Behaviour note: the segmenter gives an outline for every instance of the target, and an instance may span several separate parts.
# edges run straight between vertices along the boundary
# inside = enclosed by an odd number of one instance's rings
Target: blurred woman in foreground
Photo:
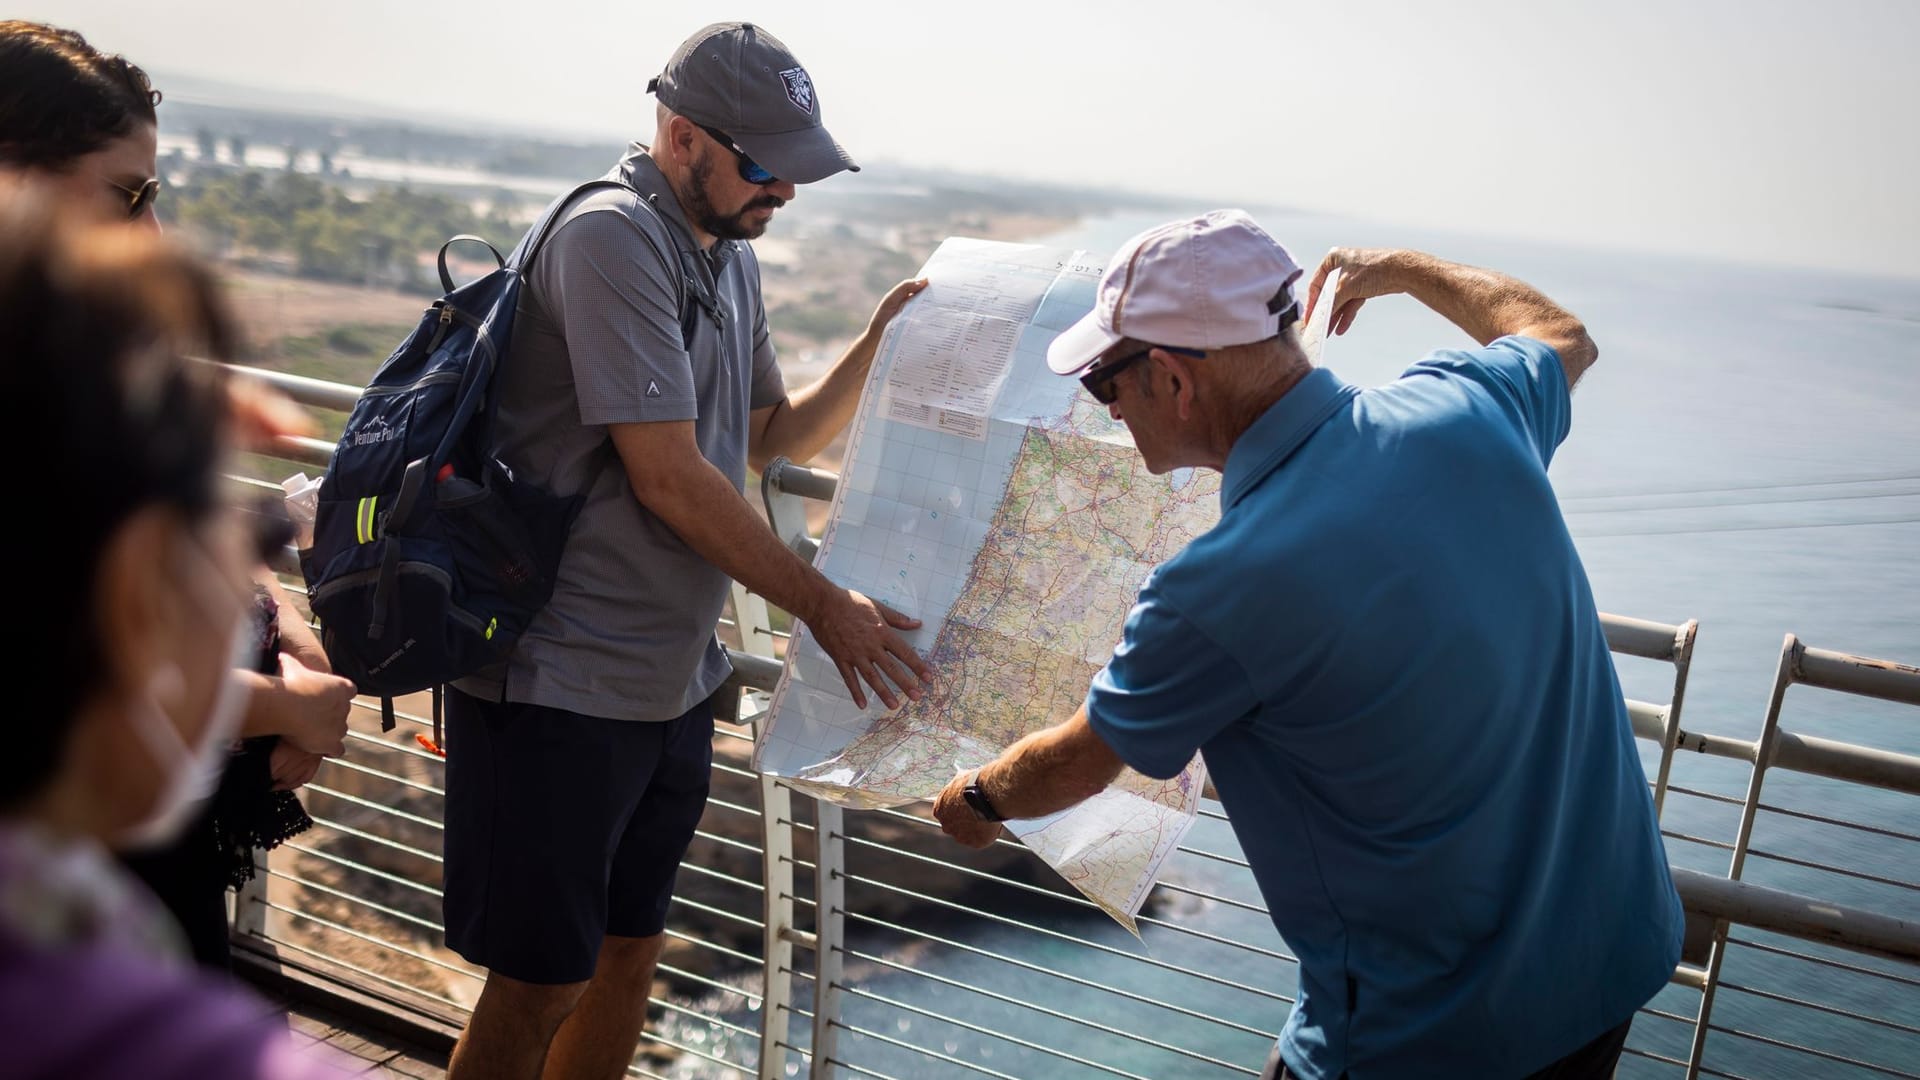
[[[255,646],[237,658],[252,690],[241,734],[250,737],[229,760],[221,783],[198,814],[166,846],[127,855],[127,863],[173,913],[199,963],[223,969],[229,965],[226,889],[253,876],[255,850],[272,848],[312,825],[292,791],[314,777],[323,756],[343,754],[352,683],[333,676],[319,643],[267,569],[256,569],[255,614],[246,633]],[[142,69],[119,56],[102,53],[77,32],[26,21],[0,21],[0,167],[12,168],[59,193],[65,212],[106,223],[123,222],[137,229],[159,231],[154,207],[163,187],[156,166],[158,93]],[[230,382],[245,445],[255,444],[273,427],[306,422],[298,408],[248,382]]]
[[[246,687],[232,672],[252,604],[249,571],[262,556],[253,516],[222,504],[217,495],[221,460],[230,450],[228,397],[215,369],[181,359],[187,354],[230,356],[233,332],[207,272],[149,234],[116,226],[78,225],[56,195],[0,181],[0,410],[0,459],[8,462],[13,521],[0,535],[0,552],[20,582],[9,645],[13,697],[0,764],[0,1070],[10,1077],[282,1078],[324,1075],[319,1067],[294,1055],[265,1005],[193,972],[169,947],[175,937],[162,912],[105,855],[106,848],[177,833],[216,780],[246,709]]]

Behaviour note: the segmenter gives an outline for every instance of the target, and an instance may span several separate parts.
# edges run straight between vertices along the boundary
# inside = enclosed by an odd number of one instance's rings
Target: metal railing
[[[974,854],[947,843],[921,809],[848,813],[748,768],[748,751],[788,633],[762,600],[738,588],[721,631],[732,648],[742,708],[717,728],[714,796],[679,878],[662,976],[672,987],[630,1072],[638,1076],[1092,1077],[1252,1076],[1286,1016],[1297,963],[1274,929],[1224,816],[1212,802],[1158,881],[1132,938],[1011,840]],[[1603,617],[1613,651],[1671,666],[1666,703],[1628,702],[1635,733],[1656,749],[1647,771],[1668,840],[1731,855],[1726,877],[1675,868],[1690,924],[1685,962],[1635,1027],[1622,1075],[1911,1075],[1920,1055],[1920,926],[1902,910],[1869,910],[1739,880],[1748,857],[1920,891],[1910,861],[1873,872],[1753,844],[1756,820],[1808,821],[1902,845],[1920,841],[1917,833],[1761,799],[1767,775],[1782,771],[1920,794],[1920,758],[1785,730],[1779,723],[1786,687],[1796,684],[1920,705],[1920,671],[1787,642],[1761,736],[1751,741],[1685,729],[1680,721],[1697,627]],[[442,1038],[463,1023],[483,975],[446,949],[439,912],[441,759],[413,745],[423,707],[402,705],[398,732],[379,733],[377,706],[359,703],[346,760],[328,762],[305,795],[319,827],[274,852],[235,905],[236,941],[302,985]],[[762,495],[775,533],[802,555],[813,554],[803,498],[831,498],[834,475],[777,461],[764,473]],[[1682,752],[1743,761],[1752,769],[1745,799],[1678,782]],[[1740,812],[1731,840],[1683,833],[1669,823],[1674,798]],[[353,388],[271,373],[257,373],[313,408],[347,410]],[[283,460],[321,467],[331,447],[306,439],[274,451]],[[1668,1006],[1673,994],[1690,996],[1689,1016]]]

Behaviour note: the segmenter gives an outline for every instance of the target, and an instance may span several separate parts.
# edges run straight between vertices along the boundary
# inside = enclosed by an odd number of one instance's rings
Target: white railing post
[[[1675,670],[1674,688],[1663,723],[1659,763],[1656,774],[1653,795],[1657,821],[1662,815],[1681,724],[1681,715],[1690,665],[1691,654],[1698,629],[1697,620],[1688,619],[1676,632],[1671,660]]]
[[[759,1080],[788,1080],[784,1070],[793,1002],[794,902],[794,875],[791,792],[774,779],[763,774],[760,780],[762,798],[764,907],[763,990],[759,1072]]]
[[[844,959],[845,903],[845,860],[844,813],[839,805],[815,799],[816,868],[815,872],[816,916],[814,1016],[810,1080],[830,1080],[837,1049],[838,1015]]]
[[[1780,714],[1786,690],[1793,683],[1796,658],[1801,646],[1796,636],[1790,633],[1785,638],[1762,731],[1755,745],[1748,792],[1744,801],[1728,873],[1728,879],[1739,880],[1744,867],[1766,772],[1771,763],[1778,734]],[[1702,999],[1690,1048],[1685,1080],[1697,1080],[1730,925],[1722,920],[1717,923],[1703,981]]]
[[[234,891],[231,924],[232,932],[265,941],[267,934],[266,925],[269,851],[256,847],[252,853],[254,876]]]

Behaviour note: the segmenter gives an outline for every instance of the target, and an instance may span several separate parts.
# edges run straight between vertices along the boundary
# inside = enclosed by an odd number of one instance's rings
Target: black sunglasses
[[[755,185],[765,185],[779,182],[775,176],[745,153],[730,136],[717,129],[695,122],[697,126],[735,156],[739,174],[742,180]]]
[[[1081,376],[1080,382],[1097,403],[1111,406],[1117,399],[1117,392],[1113,384],[1114,378],[1127,367],[1148,356],[1157,348],[1167,352],[1199,360],[1206,356],[1205,351],[1179,347],[1150,346],[1112,361],[1098,363]]]
[[[157,178],[149,178],[135,188],[128,187],[110,179],[104,180],[110,186],[128,196],[129,200],[127,217],[130,220],[139,218],[156,200],[161,189],[161,181]]]

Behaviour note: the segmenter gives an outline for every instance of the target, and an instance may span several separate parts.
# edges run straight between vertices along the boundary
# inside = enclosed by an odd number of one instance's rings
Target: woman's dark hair
[[[119,56],[100,53],[77,32],[26,21],[0,21],[0,164],[58,170],[133,130],[136,123],[154,124],[161,96],[143,70]]]
[[[115,224],[90,225],[33,185],[0,183],[0,415],[0,461],[7,462],[8,526],[0,531],[0,556],[17,586],[14,629],[6,635],[13,670],[23,673],[0,755],[0,808],[11,808],[41,789],[58,768],[75,717],[107,672],[100,625],[99,565],[110,541],[133,515],[155,505],[177,510],[189,523],[205,519],[218,504],[218,465],[227,441],[228,400],[219,368],[186,356],[231,357],[235,335],[214,280],[204,266],[152,233]]]

